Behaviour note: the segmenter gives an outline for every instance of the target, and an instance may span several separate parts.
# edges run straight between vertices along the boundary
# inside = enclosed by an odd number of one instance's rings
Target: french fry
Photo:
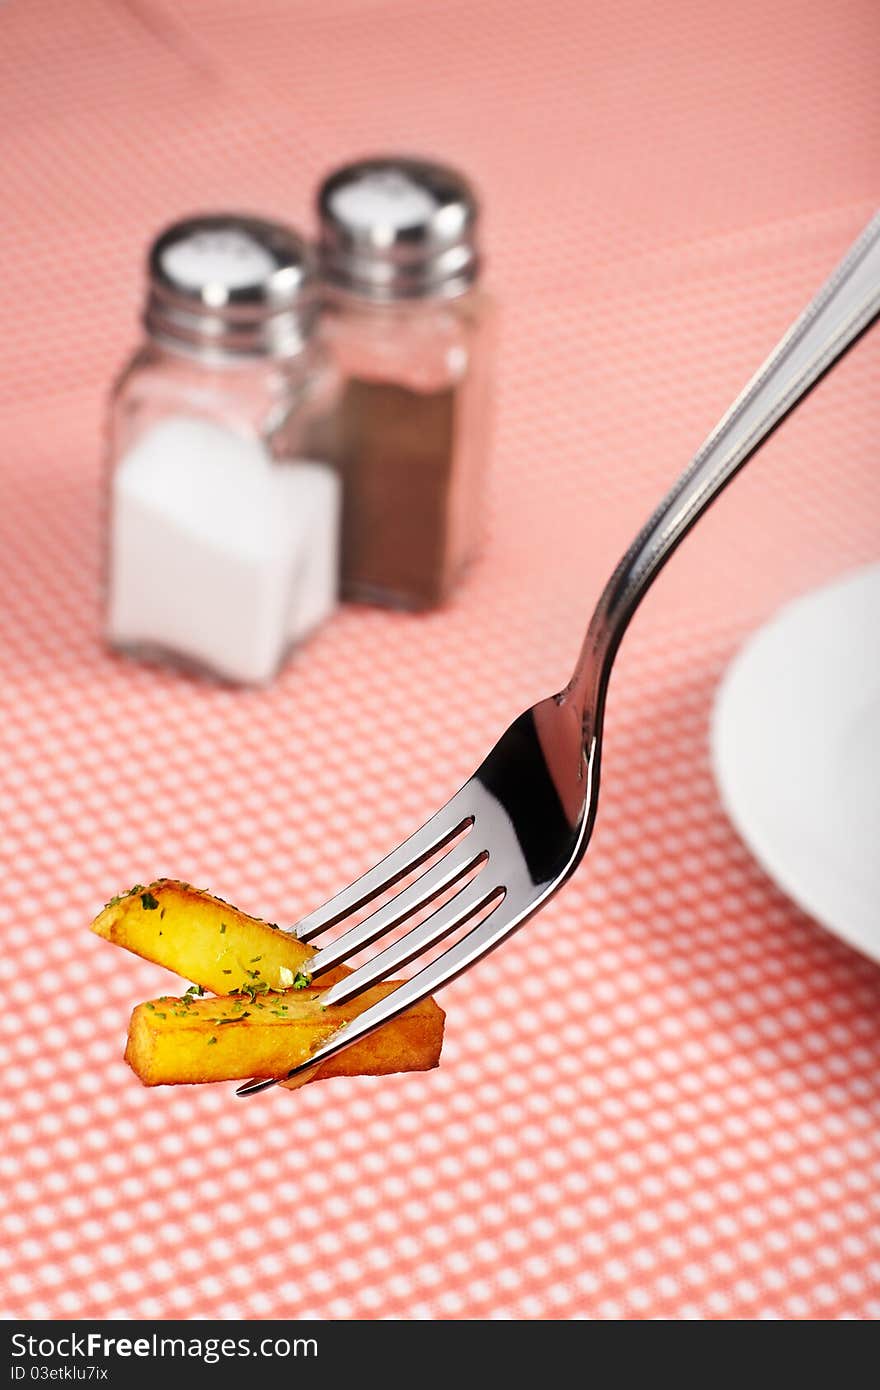
[[[96,934],[170,970],[216,994],[230,994],[242,985],[284,989],[292,986],[298,974],[306,972],[314,949],[273,925],[246,914],[221,899],[176,880],[163,879],[144,887],[140,885],[109,903],[90,925]],[[341,968],[321,976],[322,986],[328,986],[347,972]]]
[[[181,1084],[280,1076],[307,1058],[342,1025],[393,990],[394,983],[384,983],[341,1005],[322,1008],[320,990],[310,988],[266,993],[255,996],[163,998],[139,1005],[132,1012],[125,1058],[145,1085]],[[323,1063],[309,1079],[430,1069],[438,1064],[443,1035],[444,1011],[430,998],[411,1007],[396,1020]]]

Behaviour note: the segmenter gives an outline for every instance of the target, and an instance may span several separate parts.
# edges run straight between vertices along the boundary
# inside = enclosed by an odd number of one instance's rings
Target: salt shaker
[[[335,459],[343,481],[341,591],[349,599],[411,609],[429,608],[443,603],[477,550],[482,534],[483,488],[489,443],[490,391],[494,310],[488,294],[479,286],[478,207],[473,190],[461,173],[422,159],[387,157],[360,160],[330,173],[318,191],[319,257],[324,293],[323,332],[343,380],[330,438],[323,446]]]
[[[116,383],[110,406],[110,518],[107,635],[112,645],[149,658],[169,658],[235,682],[261,684],[273,678],[288,651],[330,613],[337,599],[340,498],[339,475],[304,445],[335,395],[335,371],[313,332],[317,312],[312,255],[295,231],[257,218],[223,214],[190,218],[165,229],[149,251],[144,340]]]

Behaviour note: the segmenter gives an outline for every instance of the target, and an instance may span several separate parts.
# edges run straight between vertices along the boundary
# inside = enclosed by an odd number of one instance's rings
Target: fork
[[[460,975],[526,921],[572,875],[587,849],[597,811],[604,708],[612,665],[629,620],[664,564],[698,519],[772,431],[880,314],[880,211],[723,418],[625,553],[599,598],[572,678],[563,691],[530,707],[506,731],[469,781],[434,815],[391,854],[291,929],[309,943],[343,923],[342,932],[318,949],[308,966],[312,983],[389,933],[408,928],[320,996],[324,1006],[345,1003],[455,934],[456,940],[383,998],[346,1023],[286,1077],[252,1080],[237,1089],[239,1095],[255,1094],[283,1080],[306,1079],[318,1065]],[[380,897],[387,899],[351,926],[344,923]]]

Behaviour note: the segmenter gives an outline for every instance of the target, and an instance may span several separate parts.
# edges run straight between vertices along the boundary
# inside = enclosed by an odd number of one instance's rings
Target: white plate
[[[805,911],[865,953],[880,961],[880,569],[880,564],[857,572],[793,602],[748,640],[728,669],[717,696],[712,727],[712,758],[722,800],[732,821],[763,867]]]

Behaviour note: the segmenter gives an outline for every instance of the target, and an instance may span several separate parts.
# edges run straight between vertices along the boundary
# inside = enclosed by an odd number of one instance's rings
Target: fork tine
[[[468,933],[420,971],[337,1031],[303,1063],[289,1072],[285,1077],[252,1080],[237,1088],[236,1094],[240,1096],[255,1094],[320,1063],[391,1020],[411,1006],[433,993],[467,968],[506,937],[544,901],[542,896],[532,902],[527,911],[511,916],[499,911],[500,903]]]
[[[394,970],[410,961],[431,945],[464,924],[491,901],[493,897],[504,892],[498,884],[487,886],[482,870],[452,898],[437,909],[425,920],[331,987],[321,1001],[326,1006],[344,1002],[383,978],[387,979]]]
[[[487,857],[485,852],[476,852],[470,845],[469,836],[425,873],[396,895],[387,903],[324,947],[308,963],[308,973],[312,979],[326,970],[347,960],[359,950],[400,924],[414,913],[427,906],[442,892],[467,874]]]
[[[350,913],[356,911],[418,867],[435,852],[473,823],[473,816],[465,812],[459,814],[455,804],[458,798],[454,797],[405,841],[381,861],[297,924],[295,930],[298,939],[308,942]]]

